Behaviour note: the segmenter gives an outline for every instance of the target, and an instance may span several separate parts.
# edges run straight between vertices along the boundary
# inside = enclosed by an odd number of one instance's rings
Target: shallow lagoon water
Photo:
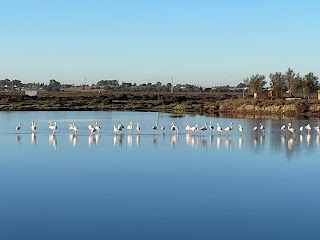
[[[0,112],[0,141],[2,148],[0,164],[0,239],[318,239],[320,234],[318,226],[320,216],[319,163],[320,144],[319,136],[313,129],[311,134],[296,132],[295,137],[287,131],[281,131],[280,127],[290,120],[211,118],[195,115],[180,115],[134,112]],[[185,123],[202,125],[211,122],[226,127],[233,121],[234,129],[226,136],[225,131],[221,135],[215,130],[201,133],[187,134],[184,128]],[[113,134],[113,127],[120,120],[126,127],[131,120],[135,126],[138,121],[142,129],[139,134],[133,129],[131,133]],[[320,125],[318,120],[292,120],[293,127],[297,128],[308,123],[312,126]],[[87,125],[97,121],[102,129],[100,133],[90,135]],[[159,130],[153,134],[151,128],[156,122],[167,127],[164,134]],[[73,122],[80,128],[78,135],[74,136],[67,126]],[[57,121],[58,131],[53,135],[48,126],[48,121]],[[265,125],[265,131],[252,132],[252,128],[261,122]],[[181,128],[178,134],[171,133],[169,129],[172,122]],[[36,121],[38,127],[36,133],[32,135],[30,127],[32,120]],[[22,130],[17,134],[15,127],[21,121]],[[237,129],[240,123],[244,128],[242,136]]]

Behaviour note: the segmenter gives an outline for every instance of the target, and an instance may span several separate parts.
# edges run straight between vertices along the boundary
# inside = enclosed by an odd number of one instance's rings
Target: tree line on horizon
[[[274,91],[285,92],[291,95],[294,93],[303,93],[305,97],[309,98],[310,94],[315,93],[320,88],[318,80],[318,77],[313,74],[315,73],[310,72],[304,76],[300,76],[300,74],[295,72],[289,67],[285,73],[277,72],[269,74],[270,82],[270,89]],[[264,91],[264,87],[267,83],[264,75],[256,74],[247,78],[243,81],[245,86],[247,87],[249,93],[260,92]]]
[[[122,82],[121,85],[118,80],[101,80],[90,86],[86,86],[88,90],[93,89],[101,89],[107,91],[130,92],[211,92],[223,92],[242,91],[246,90],[251,94],[257,92],[262,92],[266,90],[265,86],[267,83],[265,75],[257,74],[248,77],[236,86],[224,85],[204,88],[206,87],[189,84],[179,84],[173,85],[170,83],[162,84],[159,80],[156,84],[148,83],[144,83],[139,85],[135,83]],[[270,86],[269,88],[275,91],[287,92],[291,95],[298,92],[303,93],[306,97],[315,92],[320,88],[317,76],[310,72],[304,76],[300,76],[300,74],[295,72],[289,67],[285,73],[277,72],[269,74],[270,82]],[[0,80],[0,89],[8,91],[27,89],[42,89],[51,92],[61,91],[66,88],[70,88],[76,86],[73,84],[62,84],[58,81],[54,79],[50,79],[49,84],[39,83],[22,83],[21,80],[14,80],[6,79],[4,80]],[[85,85],[79,85],[84,89]]]

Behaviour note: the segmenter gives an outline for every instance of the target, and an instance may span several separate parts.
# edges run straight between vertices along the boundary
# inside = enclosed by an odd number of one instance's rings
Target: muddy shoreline
[[[20,92],[14,93],[5,93],[0,93],[0,110],[3,111],[148,111],[187,114],[193,114],[208,115],[226,117],[253,118],[313,118],[317,119],[320,118],[320,101],[316,99],[294,99],[290,101],[286,100],[262,100],[254,99],[250,96],[244,96],[240,93],[225,94],[223,93],[140,93],[108,92],[99,93],[97,92],[61,92],[57,93],[39,92],[37,96],[29,97]]]

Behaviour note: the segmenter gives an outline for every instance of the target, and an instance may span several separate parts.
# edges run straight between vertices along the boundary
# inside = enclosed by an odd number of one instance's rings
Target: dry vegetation
[[[203,114],[214,115],[214,114],[243,117],[243,116],[264,117],[277,116],[275,117],[287,116],[320,117],[320,102],[317,100],[300,99],[288,101],[286,100],[261,100],[253,99],[251,95],[243,98],[242,93],[144,93],[104,92],[61,92],[51,93],[44,91],[39,91],[38,96],[32,97],[24,95],[22,92],[15,92],[11,93],[5,92],[0,93],[0,110],[5,111],[22,111],[35,110],[39,111],[46,110],[66,110],[77,111],[82,110],[91,111],[107,111],[111,110],[130,111],[153,111]]]

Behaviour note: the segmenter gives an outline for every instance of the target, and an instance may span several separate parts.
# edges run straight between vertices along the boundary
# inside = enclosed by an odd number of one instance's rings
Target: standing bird
[[[17,132],[21,130],[21,126],[22,126],[20,122],[16,127],[16,132]]]
[[[69,124],[68,126],[69,130],[73,130],[74,128],[74,124]]]
[[[320,127],[318,126],[314,127],[314,128],[317,132],[317,134],[320,134]]]
[[[232,122],[229,124],[231,125],[225,128],[224,127],[224,131],[226,131],[226,136],[228,136],[228,132],[232,130],[233,128],[233,123]]]
[[[171,131],[174,132],[174,130],[176,134],[178,134],[178,130],[179,130],[178,126],[176,126],[172,121],[171,127]]]
[[[262,131],[264,133],[265,128],[263,124],[261,122],[260,125],[260,131]]]
[[[139,135],[141,129],[139,125],[139,123],[137,123],[136,128],[136,129]]]
[[[116,127],[115,124],[113,129],[115,134],[116,134],[122,131],[122,128],[119,127],[119,125],[117,126]]]
[[[165,129],[165,125],[164,127],[161,123],[161,127],[160,127],[163,133],[164,133]]]
[[[128,126],[127,127],[127,131],[128,129],[129,133],[131,133],[132,127],[133,129],[132,122],[131,120]]]
[[[204,135],[204,131],[208,130],[207,129],[207,124],[206,122],[204,126],[200,128],[200,132],[201,130],[200,134],[200,136],[202,132]]]
[[[101,130],[101,128],[98,124],[98,122],[96,122],[94,126],[95,129],[99,134]]]
[[[157,121],[153,127],[152,128],[154,134],[154,130],[155,132],[158,128],[158,124]]]
[[[91,134],[96,131],[96,130],[92,124],[90,124],[89,123],[88,128],[90,132],[90,134]]]
[[[281,129],[282,131],[286,129],[286,125],[282,125],[284,126],[281,126]]]
[[[79,128],[74,124],[76,123],[71,124],[73,125],[73,129],[71,130],[73,130],[75,135],[77,135],[79,131]]]
[[[118,126],[119,130],[120,130],[124,129],[124,125],[119,121],[118,122]]]
[[[196,125],[192,127],[191,126],[189,131],[194,132],[198,131],[198,125],[196,123]]]
[[[214,127],[211,121],[210,120],[209,127],[211,129],[211,133],[213,131]]]
[[[113,130],[116,135],[119,131],[119,130],[114,124],[113,129]]]
[[[187,122],[185,125],[185,130],[189,133],[191,129],[191,127]]]
[[[303,126],[300,126],[299,131],[300,129],[300,134],[302,135],[304,128]]]
[[[305,127],[306,130],[307,128],[307,134],[310,135],[311,133],[311,128],[310,124],[307,124]]]
[[[293,128],[291,123],[288,123],[288,131],[290,131],[293,135],[294,137],[295,135],[295,131],[297,131]]]
[[[31,127],[32,132],[35,132],[37,127],[35,122],[33,121],[32,120]]]
[[[241,136],[242,136],[243,129],[242,125],[239,125],[238,128],[239,131]]]
[[[57,129],[57,123],[56,122],[52,123],[53,122],[49,121],[49,129],[51,129],[54,135]]]
[[[218,122],[217,125],[217,130],[220,134],[221,137],[221,132],[223,131],[222,126],[221,128]]]

